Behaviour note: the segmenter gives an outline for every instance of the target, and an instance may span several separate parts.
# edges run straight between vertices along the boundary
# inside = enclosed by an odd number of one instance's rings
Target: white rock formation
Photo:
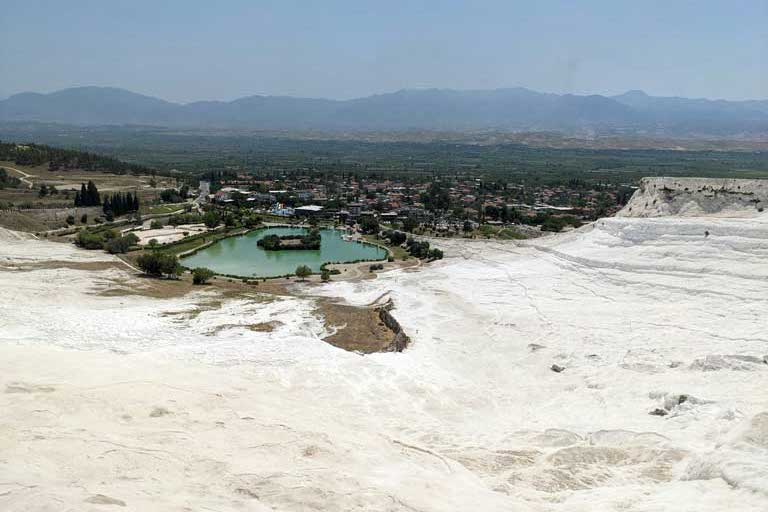
[[[741,217],[758,215],[768,204],[768,180],[722,179],[700,178],[643,178],[638,190],[618,216],[645,217],[674,216],[700,216]]]
[[[768,509],[768,366],[762,359],[768,352],[768,214],[748,218],[678,217],[606,219],[564,235],[522,243],[441,241],[449,257],[419,270],[386,272],[373,281],[333,282],[313,291],[363,304],[388,293],[398,306],[393,312],[414,342],[405,352],[357,356],[321,342],[325,327],[312,309],[312,298],[225,300],[217,306],[210,292],[177,299],[98,295],[118,279],[137,285],[129,270],[77,270],[29,265],[51,254],[61,260],[88,254],[64,245],[32,240],[0,241],[0,510],[23,511],[122,509],[148,511],[185,510],[382,510],[723,511],[764,511]],[[283,323],[273,333],[253,332],[245,325],[269,319]],[[560,374],[549,370],[554,363],[565,368]]]

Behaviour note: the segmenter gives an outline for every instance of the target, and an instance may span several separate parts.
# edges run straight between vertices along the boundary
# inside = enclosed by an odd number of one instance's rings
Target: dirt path
[[[15,168],[3,166],[5,169],[16,172],[22,175],[19,179],[28,186],[29,190],[33,188],[33,182],[28,178],[35,177],[35,176]]]

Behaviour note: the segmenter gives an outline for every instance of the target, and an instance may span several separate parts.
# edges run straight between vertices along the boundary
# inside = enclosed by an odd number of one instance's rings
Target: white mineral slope
[[[0,272],[0,430],[0,510],[106,509],[109,501],[133,510],[339,510],[763,511],[768,508],[768,341],[766,328],[768,269],[768,215],[742,219],[680,217],[606,219],[572,233],[523,244],[445,241],[448,258],[415,271],[388,271],[372,281],[326,284],[318,292],[362,305],[388,293],[398,305],[394,313],[414,342],[406,352],[357,356],[322,343],[325,328],[307,298],[231,300],[214,307],[211,291],[173,300],[97,295],[117,277],[132,280],[127,270],[92,271],[32,268]],[[0,242],[0,258],[41,257],[55,244],[23,240],[24,252]],[[273,333],[253,332],[244,326],[268,320],[282,322]],[[549,370],[552,363],[566,368],[560,374]],[[658,407],[666,416],[649,415]]]
[[[748,217],[757,215],[768,207],[768,180],[764,179],[688,178],[655,177],[642,179],[639,187],[624,209],[617,216],[646,217],[655,217],[672,215],[697,217],[714,215],[720,217]]]

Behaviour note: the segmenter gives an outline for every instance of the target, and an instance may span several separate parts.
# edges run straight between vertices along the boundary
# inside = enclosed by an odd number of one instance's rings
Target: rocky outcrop
[[[741,217],[759,215],[768,203],[768,180],[697,178],[644,178],[628,203],[617,215],[625,217],[698,216],[716,215],[722,217]]]
[[[377,308],[380,320],[384,323],[386,327],[394,333],[394,337],[390,345],[390,351],[401,352],[406,348],[410,342],[410,338],[405,333],[398,321],[392,315],[390,311],[394,306],[393,301],[390,299],[383,305]]]

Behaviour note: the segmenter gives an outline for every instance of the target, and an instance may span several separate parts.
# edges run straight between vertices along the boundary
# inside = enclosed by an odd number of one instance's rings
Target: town
[[[316,177],[311,174],[285,175],[279,178],[265,179],[253,174],[230,173],[207,181],[200,181],[196,202],[211,204],[224,209],[253,209],[256,213],[285,218],[312,218],[348,225],[376,226],[380,223],[410,232],[439,236],[469,236],[525,238],[571,229],[602,216],[612,215],[626,203],[634,188],[629,184],[620,186],[593,184],[574,179],[560,185],[529,186],[474,175],[442,176],[420,180],[346,174]]]

